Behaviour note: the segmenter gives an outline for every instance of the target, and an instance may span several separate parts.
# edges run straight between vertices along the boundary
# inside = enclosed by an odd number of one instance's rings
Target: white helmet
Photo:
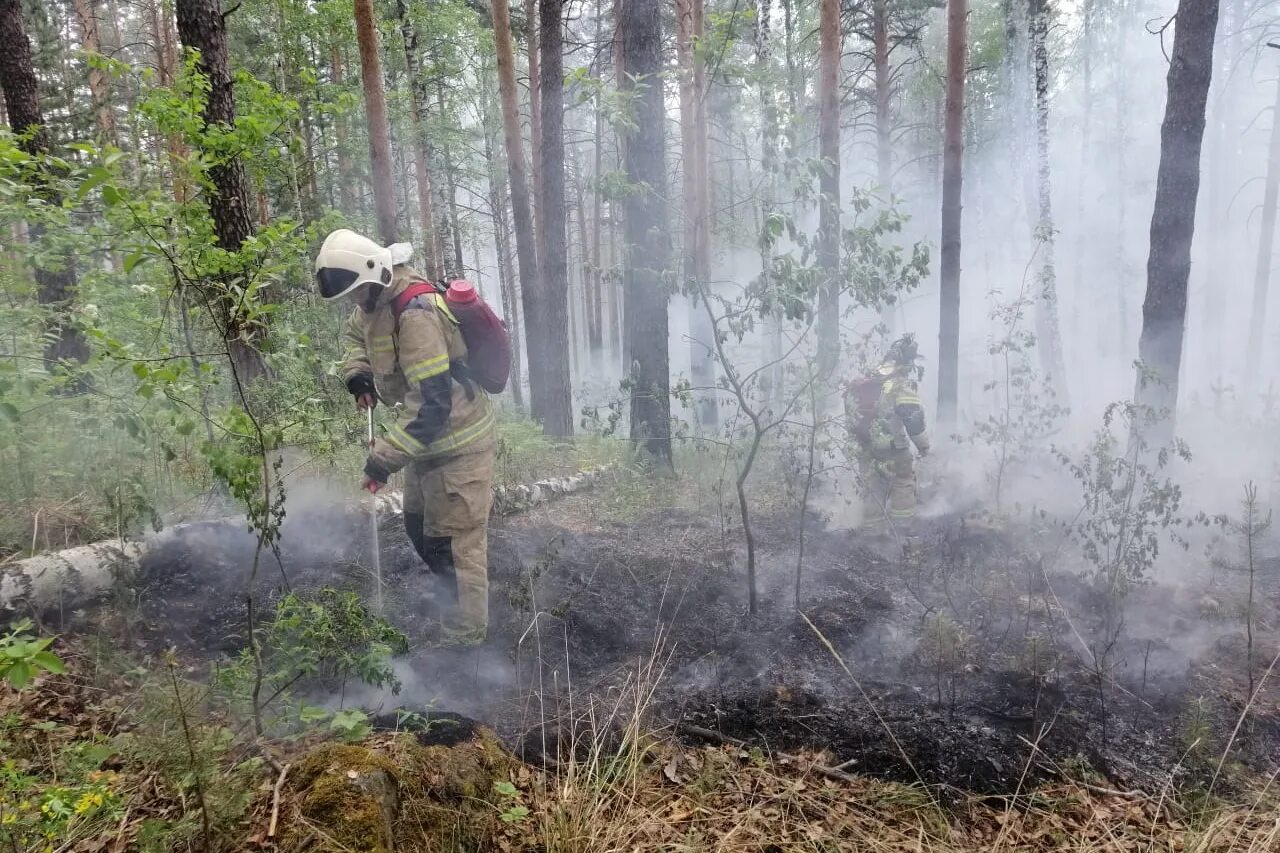
[[[362,284],[373,283],[385,286],[391,284],[393,275],[392,251],[370,239],[347,229],[332,231],[325,239],[316,258],[315,270],[320,296],[326,300],[333,300],[346,295]]]

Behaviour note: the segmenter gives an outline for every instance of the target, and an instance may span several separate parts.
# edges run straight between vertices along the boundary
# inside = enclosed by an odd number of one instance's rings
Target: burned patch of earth
[[[546,512],[495,523],[491,531],[491,637],[478,650],[436,648],[423,568],[396,522],[383,527],[381,545],[388,616],[410,634],[414,650],[399,666],[403,692],[347,695],[380,714],[398,706],[460,713],[490,725],[530,760],[553,760],[576,740],[571,735],[592,707],[597,721],[625,711],[637,673],[656,682],[647,711],[658,725],[693,724],[767,749],[820,751],[825,760],[873,776],[987,792],[1008,792],[1031,780],[1091,767],[1119,786],[1158,789],[1185,753],[1188,709],[1202,706],[1213,745],[1225,745],[1234,724],[1231,680],[1213,674],[1228,667],[1221,642],[1183,664],[1143,672],[1142,652],[1151,659],[1152,640],[1129,637],[1103,678],[1103,690],[1066,625],[1060,607],[1086,607],[1087,590],[1077,579],[1054,576],[1053,597],[1033,582],[1026,553],[1011,536],[954,519],[936,520],[903,550],[844,531],[808,528],[798,611],[795,590],[797,532],[784,521],[760,523],[757,613],[747,613],[742,554],[715,519],[668,509],[636,523],[567,528]],[[197,659],[234,654],[244,642],[244,596],[253,540],[223,527],[192,528],[151,553],[136,583],[140,602],[133,628],[148,646],[175,644]],[[339,513],[290,518],[283,540],[283,573],[270,554],[259,560],[256,585],[264,612],[289,588],[304,590],[324,585],[371,590],[366,519]],[[1280,750],[1280,721],[1270,695],[1234,747],[1233,761],[1268,771]],[[1178,618],[1196,620],[1195,607],[1171,596],[1163,605]],[[1162,593],[1155,587],[1142,593],[1159,604]],[[556,515],[573,518],[572,502]]]

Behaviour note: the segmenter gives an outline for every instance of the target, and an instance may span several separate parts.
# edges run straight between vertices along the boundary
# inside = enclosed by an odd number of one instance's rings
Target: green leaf
[[[519,792],[515,785],[508,781],[494,782],[494,790],[503,796],[512,797],[518,796]]]
[[[123,268],[126,274],[131,272],[140,264],[150,258],[150,254],[142,249],[138,249],[126,256],[123,262]]]
[[[19,690],[23,689],[31,680],[33,676],[32,668],[24,661],[15,661],[8,669],[6,675],[8,681],[13,688]]]
[[[53,652],[43,651],[36,654],[31,657],[31,662],[37,665],[47,671],[54,674],[61,674],[65,673],[65,666],[59,657]]]
[[[20,419],[20,412],[12,403],[6,402],[0,402],[0,419],[12,423],[17,423]]]

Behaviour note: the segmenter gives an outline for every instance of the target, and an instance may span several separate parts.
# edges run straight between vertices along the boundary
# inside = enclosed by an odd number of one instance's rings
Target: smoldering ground
[[[761,611],[746,615],[738,531],[713,513],[691,509],[649,510],[626,522],[600,515],[589,494],[528,515],[496,521],[490,532],[492,637],[483,648],[462,651],[434,647],[422,566],[395,520],[382,525],[387,616],[411,636],[411,652],[395,662],[399,693],[347,686],[299,690],[310,703],[365,709],[384,718],[398,707],[421,713],[458,713],[490,724],[526,759],[546,762],[607,733],[622,704],[634,702],[637,672],[653,683],[645,718],[655,727],[693,724],[775,750],[817,749],[863,773],[983,791],[1012,791],[1023,777],[1052,777],[1083,761],[1121,785],[1156,788],[1174,771],[1183,782],[1199,771],[1187,758],[1189,720],[1205,720],[1203,755],[1225,747],[1240,708],[1242,627],[1234,607],[1239,578],[1220,571],[1217,608],[1206,609],[1207,583],[1155,581],[1130,595],[1122,634],[1100,674],[1091,655],[1101,636],[1099,595],[1077,561],[1052,559],[1061,531],[1050,519],[1031,529],[942,511],[899,543],[878,541],[808,515],[798,611],[795,602],[799,529],[793,511],[769,512],[758,519]],[[130,638],[143,650],[176,645],[190,661],[229,660],[245,646],[244,582],[254,542],[223,527],[191,528],[152,551],[134,585],[138,592]],[[370,593],[366,519],[325,503],[290,511],[282,542],[283,573],[270,557],[259,567],[259,611],[268,614],[285,587],[304,593],[326,585]],[[1248,737],[1232,745],[1237,759],[1267,772],[1280,744],[1275,688],[1267,685],[1251,715]],[[1275,632],[1259,628],[1260,671],[1278,646]],[[1276,596],[1265,593],[1259,622],[1275,625]],[[1204,553],[1179,549],[1168,556],[1196,562]]]

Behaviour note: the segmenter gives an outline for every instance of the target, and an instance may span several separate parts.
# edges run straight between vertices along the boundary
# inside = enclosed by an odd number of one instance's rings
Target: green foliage
[[[373,614],[357,593],[325,587],[311,594],[290,593],[278,602],[272,622],[256,631],[262,678],[258,710],[264,710],[273,703],[283,703],[280,722],[313,725],[331,717],[327,711],[311,706],[293,704],[290,689],[305,679],[339,694],[351,680],[398,692],[401,685],[392,665],[392,657],[408,652],[408,638],[383,617]],[[236,708],[245,709],[252,703],[256,677],[254,650],[246,647],[235,662],[219,667],[214,681]],[[355,725],[348,717],[334,729]]]
[[[38,638],[29,633],[33,623],[29,620],[21,620],[6,633],[0,635],[0,680],[7,681],[12,688],[22,691],[39,672],[59,674],[65,671],[62,660],[48,648],[54,642],[54,637]]]

